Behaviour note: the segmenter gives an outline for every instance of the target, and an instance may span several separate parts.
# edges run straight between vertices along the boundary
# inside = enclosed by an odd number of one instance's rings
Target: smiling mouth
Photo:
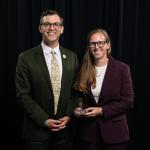
[[[48,36],[49,35],[55,35],[57,33],[51,32],[46,32]]]

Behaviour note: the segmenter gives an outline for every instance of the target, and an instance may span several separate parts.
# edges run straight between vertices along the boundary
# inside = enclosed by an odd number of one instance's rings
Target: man
[[[64,29],[63,24],[63,20],[59,13],[53,10],[47,10],[43,12],[40,21],[39,30],[42,36],[42,40],[41,44],[31,49],[21,53],[19,57],[16,69],[16,92],[17,98],[22,107],[24,111],[23,137],[26,141],[26,150],[72,150],[71,136],[70,125],[70,121],[72,113],[72,103],[70,99],[72,84],[75,74],[77,66],[77,57],[75,53],[68,50],[59,45],[59,38],[62,33]],[[59,80],[57,85],[52,84],[55,79],[51,77],[55,77],[59,75]],[[58,65],[53,66],[53,56],[56,60]],[[54,75],[53,74],[56,70],[60,71]],[[53,68],[54,70],[50,70]]]

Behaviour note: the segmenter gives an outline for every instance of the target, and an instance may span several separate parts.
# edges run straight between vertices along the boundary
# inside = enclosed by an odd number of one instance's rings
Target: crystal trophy
[[[80,113],[83,115],[86,113],[87,103],[86,96],[85,92],[80,92],[80,97],[78,99],[78,107],[82,108],[81,109]]]

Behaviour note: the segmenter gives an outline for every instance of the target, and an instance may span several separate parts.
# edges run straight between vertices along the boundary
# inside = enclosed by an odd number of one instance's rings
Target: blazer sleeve
[[[120,98],[111,97],[109,97],[109,100],[102,106],[103,110],[103,118],[107,120],[120,115],[124,114],[133,107],[133,98],[134,94],[133,91],[133,87],[132,82],[130,69],[128,65],[124,65],[121,70],[121,76],[120,74],[121,79],[119,79],[120,89],[121,90],[117,91],[118,93],[118,97]]]

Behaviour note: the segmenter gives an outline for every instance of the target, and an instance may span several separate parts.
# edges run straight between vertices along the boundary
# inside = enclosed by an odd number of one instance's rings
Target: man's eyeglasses
[[[97,47],[102,47],[106,44],[104,43],[108,43],[105,41],[100,41],[96,42],[89,42],[89,47],[91,48],[95,48],[97,44],[99,46]]]
[[[42,23],[40,24],[47,28],[50,27],[58,28],[58,27],[62,26],[62,23],[57,22],[53,23],[45,22],[46,23]]]

